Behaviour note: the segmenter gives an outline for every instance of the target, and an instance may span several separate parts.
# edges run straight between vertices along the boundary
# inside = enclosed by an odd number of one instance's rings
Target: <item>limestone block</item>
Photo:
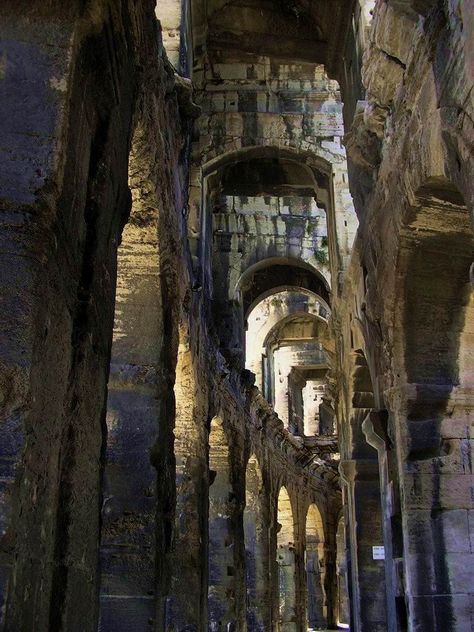
[[[468,525],[470,541],[471,548],[471,552],[474,552],[474,509],[472,509],[468,511]]]
[[[370,98],[374,100],[380,107],[388,108],[392,103],[396,93],[401,85],[404,73],[404,69],[403,65],[395,61],[383,51],[373,47],[365,56],[366,61],[363,72],[363,80]]]
[[[432,478],[428,473],[420,474],[405,474],[403,478],[404,482],[404,498],[407,508],[412,509],[424,509],[431,508],[435,503],[435,506],[443,509],[471,509],[474,505],[474,475],[470,474],[443,474]]]
[[[408,551],[414,555],[421,547],[440,546],[442,541],[443,550],[447,553],[471,553],[470,547],[468,517],[468,511],[455,509],[433,512],[429,510],[413,510],[407,513],[404,530],[408,544]]]
[[[461,593],[468,594],[471,592],[474,585],[474,553],[448,553],[446,556],[446,564],[448,569],[450,580],[450,586],[453,593]]]
[[[411,630],[414,632],[425,632],[429,629],[433,629],[433,625],[435,621],[436,631],[452,630],[458,632],[463,632],[472,629],[472,603],[469,595],[440,595],[426,596],[410,595],[409,599],[412,611],[411,620]]]
[[[388,2],[380,2],[377,6],[376,14],[374,18],[373,31],[373,41],[378,48],[388,55],[396,59],[404,65],[408,63],[409,57],[413,49],[413,37],[416,26],[416,21],[406,13],[396,9]]]
[[[101,632],[106,632],[113,630],[116,632],[128,632],[135,629],[152,632],[154,625],[154,620],[155,608],[153,596],[139,597],[130,596],[126,600],[119,597],[112,597],[102,598],[101,603],[101,613],[98,630]]]

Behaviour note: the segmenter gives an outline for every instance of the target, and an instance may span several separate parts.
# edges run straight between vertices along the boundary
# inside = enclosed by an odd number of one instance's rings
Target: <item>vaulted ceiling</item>
[[[208,51],[220,51],[240,55],[245,54],[272,57],[279,60],[293,63],[306,62],[324,64],[329,74],[336,78],[351,17],[354,0],[208,0],[207,5],[194,10],[206,24],[206,46]]]

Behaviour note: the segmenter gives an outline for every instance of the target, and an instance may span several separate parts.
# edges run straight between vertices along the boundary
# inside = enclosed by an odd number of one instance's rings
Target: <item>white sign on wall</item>
[[[372,546],[372,552],[373,560],[383,560],[385,559],[385,555],[384,546]]]

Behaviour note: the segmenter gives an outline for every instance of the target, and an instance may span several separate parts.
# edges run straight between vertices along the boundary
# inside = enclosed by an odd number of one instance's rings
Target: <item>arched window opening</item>
[[[277,523],[277,553],[279,600],[279,630],[286,632],[296,632],[296,568],[295,551],[294,520],[292,507],[290,498],[285,487],[281,487],[278,498]]]
[[[298,288],[277,288],[277,290],[256,303],[248,315],[246,338],[246,368],[255,373],[256,383],[291,433],[304,437],[327,436],[334,434],[334,416],[327,388],[328,371],[333,363],[335,344],[328,326],[329,308],[322,298],[311,291]]]
[[[252,308],[261,300],[274,293],[277,289],[300,290],[305,290],[319,296],[328,307],[331,302],[328,278],[319,269],[317,263],[314,265],[301,259],[283,256],[265,259],[248,268],[242,275],[236,285],[236,295],[241,299],[245,316],[247,317]]]
[[[277,413],[287,428],[294,434],[304,436],[304,421],[305,415],[303,395],[303,389],[306,383],[307,375],[311,372],[318,374],[324,379],[328,369],[327,357],[318,342],[305,342],[290,344],[282,340],[278,347],[270,349],[273,358],[274,374],[273,389],[274,395],[272,403]]]
[[[246,368],[255,374],[257,386],[268,400],[271,401],[271,387],[269,381],[269,356],[266,341],[271,332],[276,333],[277,329],[289,320],[297,316],[301,319],[310,316],[314,317],[313,322],[319,321],[321,334],[330,314],[328,305],[320,297],[313,293],[302,289],[282,288],[275,288],[270,294],[258,302],[249,312],[246,322],[246,360],[245,364]],[[315,333],[314,329],[309,335]],[[329,335],[324,337],[329,339]]]
[[[267,367],[266,375],[267,379],[265,394],[288,429],[295,434],[305,437],[311,430],[313,434],[319,434],[319,408],[322,402],[322,398],[315,400],[306,391],[306,403],[304,396],[304,390],[308,381],[318,380],[323,392],[327,373],[331,364],[333,341],[328,330],[327,323],[316,316],[308,314],[293,314],[283,319],[274,326],[267,335],[263,344]]]

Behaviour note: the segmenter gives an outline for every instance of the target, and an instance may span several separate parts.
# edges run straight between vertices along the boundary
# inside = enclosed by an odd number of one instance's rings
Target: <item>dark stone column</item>
[[[403,534],[405,594],[411,631],[422,632],[427,629],[437,632],[451,631],[462,632],[471,626],[471,612],[474,559],[472,548],[473,523],[472,519],[474,478],[470,457],[469,432],[472,416],[472,389],[442,385],[411,384],[392,390],[389,394],[397,432],[397,461],[403,465],[399,472],[400,480]]]
[[[323,590],[323,580],[317,545],[311,543],[307,543],[306,554],[306,571],[307,593],[307,613],[308,625],[313,628],[317,627],[321,628],[325,626],[326,622],[323,611],[323,608],[325,600]]]
[[[368,443],[377,450],[378,456],[382,517],[384,547],[385,553],[385,573],[387,608],[387,632],[394,632],[398,629],[404,629],[402,621],[400,627],[397,623],[396,601],[397,597],[396,578],[396,572],[393,557],[392,522],[394,514],[393,495],[389,471],[388,452],[391,448],[391,442],[387,433],[387,411],[371,411],[363,422],[362,428]]]
[[[269,561],[268,557],[269,545],[269,499],[266,493],[258,464],[255,459],[251,459],[247,467],[246,480],[246,506],[244,512],[244,522],[246,565],[246,593],[247,597],[246,608],[247,629],[257,632],[265,632],[271,628],[271,596],[269,588]]]
[[[297,597],[296,592],[296,567],[295,550],[294,545],[283,544],[278,547],[277,557],[278,565],[278,576],[280,600],[280,618],[279,629],[282,632],[295,632],[299,630],[297,622],[296,601]]]
[[[209,462],[210,472],[209,509],[209,572],[208,595],[208,632],[219,632],[223,630],[241,631],[245,626],[245,550],[243,526],[244,492],[244,468],[240,457],[241,453],[239,435],[232,433],[221,417],[215,417],[211,422]]]
[[[380,506],[380,492],[377,460],[347,460],[341,462],[340,470],[345,486],[347,500],[349,521],[348,530],[350,539],[352,592],[351,599],[353,624],[356,632],[385,632],[387,628],[386,620],[385,569],[383,560],[374,560],[372,546],[383,545],[383,536]]]
[[[6,481],[5,495],[15,500],[6,503],[3,518],[8,523],[3,548],[1,576],[8,576],[5,629],[53,632],[60,629],[93,631],[97,628],[98,560],[102,460],[105,432],[105,405],[113,322],[117,246],[130,204],[127,176],[128,153],[137,77],[136,39],[129,25],[138,23],[125,6],[122,12],[102,11],[106,3],[96,2],[93,23],[84,15],[82,2],[34,2],[5,0],[2,4],[0,59],[4,60],[0,86],[1,186],[0,267],[0,307],[3,337],[0,343],[0,418],[7,429],[2,476]]]
[[[173,511],[174,520],[170,527],[172,531],[170,552],[164,563],[164,572],[167,578],[167,584],[164,588],[165,601],[162,626],[159,630],[193,631],[200,632],[207,630],[208,542],[208,493],[210,480],[207,461],[208,437],[206,424],[208,413],[207,393],[204,386],[197,383],[197,373],[187,326],[181,325],[180,330],[180,341],[176,374],[176,418],[174,431],[175,475],[175,507]]]

